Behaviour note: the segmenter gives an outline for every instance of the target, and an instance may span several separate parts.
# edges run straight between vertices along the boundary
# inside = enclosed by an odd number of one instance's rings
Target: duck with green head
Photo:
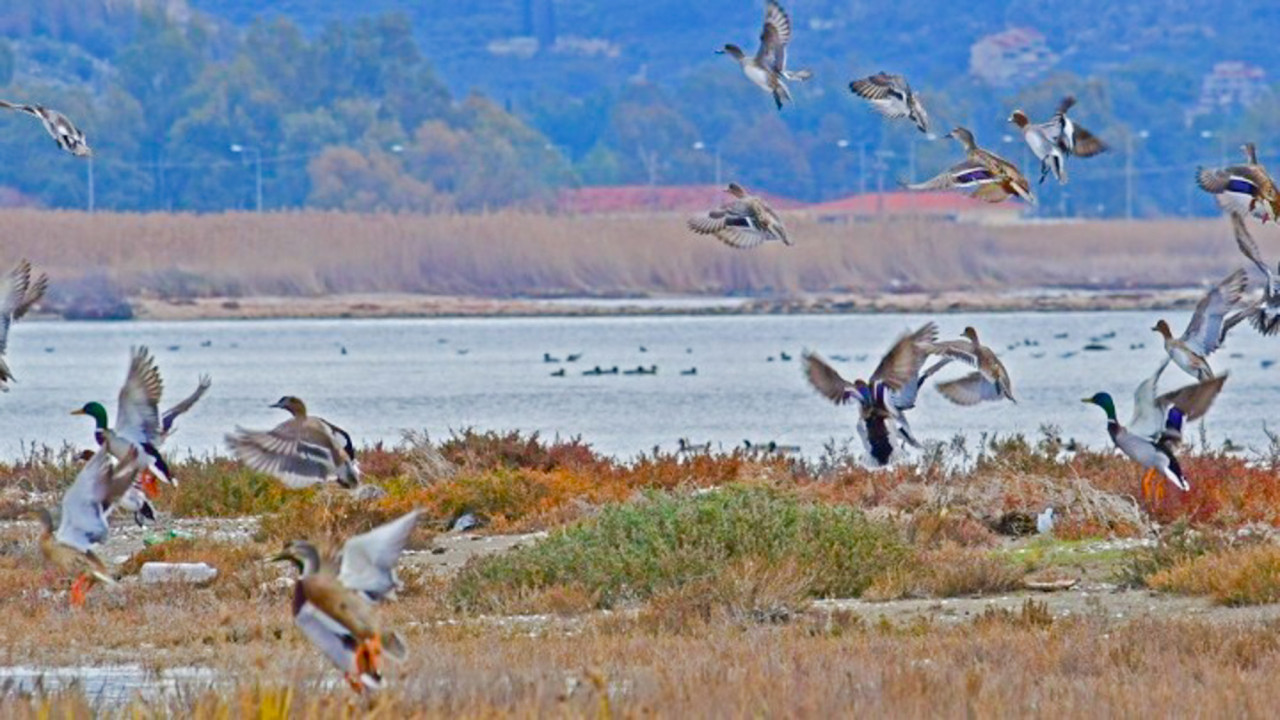
[[[73,415],[86,415],[95,421],[95,439],[101,447],[109,432],[138,450],[138,456],[145,460],[137,483],[149,496],[157,494],[156,479],[170,484],[174,482],[164,459],[157,448],[162,439],[162,426],[158,406],[163,390],[162,380],[153,358],[146,347],[133,349],[128,374],[119,394],[115,428],[111,429],[107,409],[97,401],[89,402],[72,412]]]
[[[1190,486],[1173,451],[1181,443],[1183,422],[1195,420],[1206,414],[1228,377],[1224,375],[1198,382],[1158,396],[1156,388],[1161,374],[1168,364],[1167,360],[1162,362],[1153,375],[1139,385],[1134,394],[1134,413],[1128,429],[1118,421],[1114,400],[1109,393],[1099,392],[1082,401],[1100,407],[1106,413],[1108,430],[1113,442],[1124,454],[1144,467],[1142,486],[1143,497],[1163,498],[1163,484],[1158,482],[1157,476],[1162,476],[1181,490],[1188,491]]]

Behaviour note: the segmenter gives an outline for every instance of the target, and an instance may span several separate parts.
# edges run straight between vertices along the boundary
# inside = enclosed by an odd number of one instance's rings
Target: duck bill
[[[1093,404],[1093,402],[1092,398],[1083,398],[1080,402],[1087,404]]]
[[[76,409],[70,412],[70,415],[74,416],[81,415],[86,415],[87,413],[82,409]]]

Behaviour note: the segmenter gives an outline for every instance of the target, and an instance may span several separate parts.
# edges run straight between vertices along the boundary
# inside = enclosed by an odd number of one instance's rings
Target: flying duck
[[[993,350],[981,344],[976,328],[966,327],[962,333],[965,340],[944,341],[936,344],[936,351],[948,358],[954,359],[975,367],[975,371],[961,378],[935,384],[940,393],[953,403],[964,406],[974,405],[984,401],[997,401],[1003,398],[1016,403],[1009,374]]]
[[[54,140],[60,148],[76,156],[84,157],[92,155],[92,151],[87,142],[84,133],[71,122],[66,116],[61,113],[38,104],[34,105],[19,104],[0,100],[0,109],[10,109],[26,113],[40,119],[45,129]]]
[[[733,197],[718,208],[688,220],[688,227],[697,234],[712,235],[725,244],[738,249],[754,248],[766,242],[777,240],[788,246],[792,244],[785,227],[779,216],[763,199],[750,194],[738,183],[730,182],[726,190]]]
[[[292,488],[301,488],[332,479],[344,488],[353,488],[358,484],[360,475],[354,446],[348,432],[322,418],[308,415],[304,402],[295,396],[285,396],[269,407],[287,410],[292,417],[268,431],[253,431],[240,428],[225,438],[235,456],[253,469],[273,475]]]
[[[1221,346],[1228,331],[1248,316],[1246,311],[1227,317],[1241,300],[1247,286],[1247,277],[1244,269],[1237,269],[1217,284],[1200,300],[1186,329],[1180,338],[1174,338],[1167,322],[1161,318],[1151,329],[1163,337],[1165,350],[1176,365],[1198,380],[1211,379],[1214,375],[1207,360],[1208,356]]]
[[[1263,335],[1274,335],[1280,328],[1280,266],[1274,272],[1264,261],[1259,247],[1247,228],[1245,220],[1240,213],[1230,212],[1236,240],[1240,250],[1262,273],[1264,280],[1262,297],[1246,311],[1251,324]]]
[[[1214,170],[1201,167],[1197,169],[1196,182],[1201,189],[1216,196],[1218,204],[1224,211],[1251,214],[1265,222],[1280,217],[1280,191],[1266,169],[1257,161],[1256,148],[1253,143],[1246,143],[1241,147],[1246,159],[1246,164]]]
[[[966,159],[933,178],[924,182],[906,186],[912,190],[958,190],[970,192],[971,196],[989,202],[999,202],[1016,195],[1029,204],[1035,204],[1035,198],[1026,179],[1016,166],[988,150],[978,147],[971,132],[963,127],[956,127],[948,136],[960,142],[966,150]]]
[[[901,75],[882,72],[850,82],[849,86],[852,93],[870,102],[873,109],[888,118],[906,118],[913,122],[922,133],[928,133],[928,116],[918,97],[912,90],[905,77]]]
[[[754,57],[747,57],[741,48],[734,44],[726,44],[717,53],[729,55],[738,62],[745,76],[754,84],[772,95],[777,108],[781,111],[784,102],[792,100],[786,80],[805,81],[813,76],[808,69],[793,72],[786,69],[786,52],[792,36],[791,22],[786,12],[776,0],[768,0],[758,51]]]

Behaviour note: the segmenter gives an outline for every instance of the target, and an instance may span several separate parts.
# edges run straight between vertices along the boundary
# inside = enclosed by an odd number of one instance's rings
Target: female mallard
[[[1225,211],[1253,215],[1264,222],[1280,218],[1280,191],[1264,166],[1257,162],[1256,149],[1254,143],[1245,143],[1242,147],[1247,163],[1214,170],[1201,167],[1197,169],[1196,182],[1201,189],[1216,196],[1219,206]]]
[[[48,510],[41,508],[36,511],[42,525],[42,534],[39,542],[42,554],[47,562],[76,577],[70,592],[70,604],[78,607],[84,604],[87,592],[95,582],[115,583],[104,563],[93,551],[92,546],[106,540],[109,528],[107,518],[114,504],[130,486],[137,471],[139,454],[136,447],[107,429],[103,434],[103,446],[90,458],[62,499],[60,521],[56,529]]]
[[[901,75],[882,72],[853,81],[849,85],[851,92],[870,102],[873,109],[888,118],[909,118],[922,133],[928,133],[928,116],[918,97],[912,90],[905,77]]]
[[[792,36],[791,22],[788,15],[776,0],[768,0],[759,48],[754,57],[747,57],[739,45],[727,44],[717,53],[730,55],[738,62],[745,76],[754,84],[772,95],[779,111],[791,97],[785,81],[789,80],[804,81],[813,76],[809,69],[793,72],[786,70],[786,52]]]
[[[34,105],[18,104],[0,100],[0,109],[12,109],[32,115],[41,121],[45,129],[54,140],[60,148],[74,155],[83,157],[92,155],[92,151],[87,142],[84,133],[71,122],[66,116],[61,113],[38,104]]]
[[[9,331],[12,324],[24,316],[43,296],[48,286],[48,277],[42,273],[35,281],[31,280],[32,267],[28,261],[22,259],[0,283],[0,391],[8,391],[7,384],[13,382],[13,376],[4,360]]]
[[[1261,334],[1269,336],[1280,330],[1280,265],[1274,273],[1262,258],[1261,250],[1249,232],[1244,218],[1240,213],[1230,212],[1236,241],[1240,250],[1258,269],[1263,275],[1264,279],[1262,297],[1245,311],[1245,315]]]
[[[1218,376],[1157,396],[1156,389],[1160,375],[1168,363],[1165,359],[1152,376],[1139,385],[1134,394],[1134,412],[1129,429],[1118,422],[1114,402],[1108,393],[1100,392],[1082,401],[1101,407],[1107,415],[1109,433],[1116,447],[1146,470],[1142,479],[1142,496],[1163,498],[1163,483],[1151,484],[1157,475],[1162,476],[1181,490],[1189,490],[1189,484],[1173,451],[1181,443],[1183,422],[1198,419],[1206,413],[1221,390],[1227,376]]]
[[[1205,380],[1213,377],[1213,372],[1207,360],[1208,356],[1221,346],[1228,331],[1246,317],[1245,313],[1237,313],[1228,319],[1228,314],[1239,304],[1247,286],[1247,277],[1243,269],[1238,269],[1217,284],[1200,300],[1186,329],[1180,338],[1174,338],[1168,323],[1161,318],[1151,329],[1162,335],[1165,349],[1172,361],[1197,380]]]
[[[124,383],[118,395],[115,435],[137,448],[139,457],[144,461],[138,480],[140,487],[151,497],[157,493],[155,479],[172,485],[175,481],[158,447],[162,439],[160,415],[158,407],[163,391],[163,382],[153,357],[146,346],[132,349],[130,366]],[[108,414],[104,406],[97,401],[87,403],[71,414],[91,416],[95,422],[95,440],[102,446],[109,426]]]
[[[295,584],[292,606],[295,626],[338,668],[355,691],[381,688],[383,684],[382,653],[384,649],[396,660],[407,658],[407,649],[399,634],[384,632],[381,628],[376,608],[364,594],[344,584],[322,560],[319,551],[309,542],[295,540],[287,544],[282,552],[269,559],[274,561],[289,560],[299,567],[301,575]]]
[[[936,324],[929,322],[914,332],[903,335],[886,354],[868,380],[856,379],[852,384],[816,354],[807,352],[803,356],[805,375],[810,384],[822,395],[837,405],[857,401],[860,411],[857,430],[868,456],[880,467],[890,464],[896,452],[895,435],[900,443],[920,447],[911,431],[904,412],[915,407],[919,387],[935,372],[950,361],[945,359],[924,370],[924,364],[933,352],[937,334]]]
[[[936,352],[975,367],[975,371],[959,379],[937,383],[936,387],[942,395],[955,404],[966,406],[977,404],[984,401],[997,401],[1004,398],[1016,403],[1008,373],[996,354],[988,347],[981,344],[976,329],[967,326],[962,333],[966,340],[945,341],[936,344]]]
[[[792,244],[782,221],[773,209],[762,199],[748,193],[739,183],[731,182],[726,190],[734,197],[719,208],[688,220],[688,227],[694,232],[705,235],[712,235],[725,244],[738,249],[752,248],[769,241],[777,240],[788,246]]]
[[[297,397],[285,396],[269,407],[285,409],[293,416],[269,431],[252,431],[240,428],[225,438],[236,457],[253,469],[273,475],[292,488],[301,488],[334,478],[342,487],[353,488],[359,483],[359,472],[354,445],[348,433],[339,427],[321,418],[308,415],[306,405]]]
[[[924,182],[906,186],[912,190],[953,190],[970,191],[971,196],[989,202],[999,202],[1016,195],[1029,204],[1035,204],[1036,200],[1026,179],[1016,166],[993,153],[977,146],[972,133],[963,127],[958,127],[947,135],[960,142],[966,149],[966,159],[933,178]]]

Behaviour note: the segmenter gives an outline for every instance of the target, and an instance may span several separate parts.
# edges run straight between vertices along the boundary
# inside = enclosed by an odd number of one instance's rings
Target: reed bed
[[[504,297],[521,296],[686,294],[788,294],[838,291],[1009,289],[1055,286],[1116,287],[1186,287],[1220,276],[1240,262],[1226,220],[1135,222],[1036,223],[984,226],[906,218],[864,223],[830,223],[802,213],[788,216],[796,247],[771,246],[751,252],[736,251],[686,231],[683,215],[570,216],[511,211],[472,215],[352,214],[322,212],[199,215],[54,212],[20,209],[1,212],[7,257],[27,256],[61,282],[104,275],[126,294],[175,298],[239,296],[301,296],[384,292]],[[1275,240],[1268,231],[1261,239],[1264,245]]]

